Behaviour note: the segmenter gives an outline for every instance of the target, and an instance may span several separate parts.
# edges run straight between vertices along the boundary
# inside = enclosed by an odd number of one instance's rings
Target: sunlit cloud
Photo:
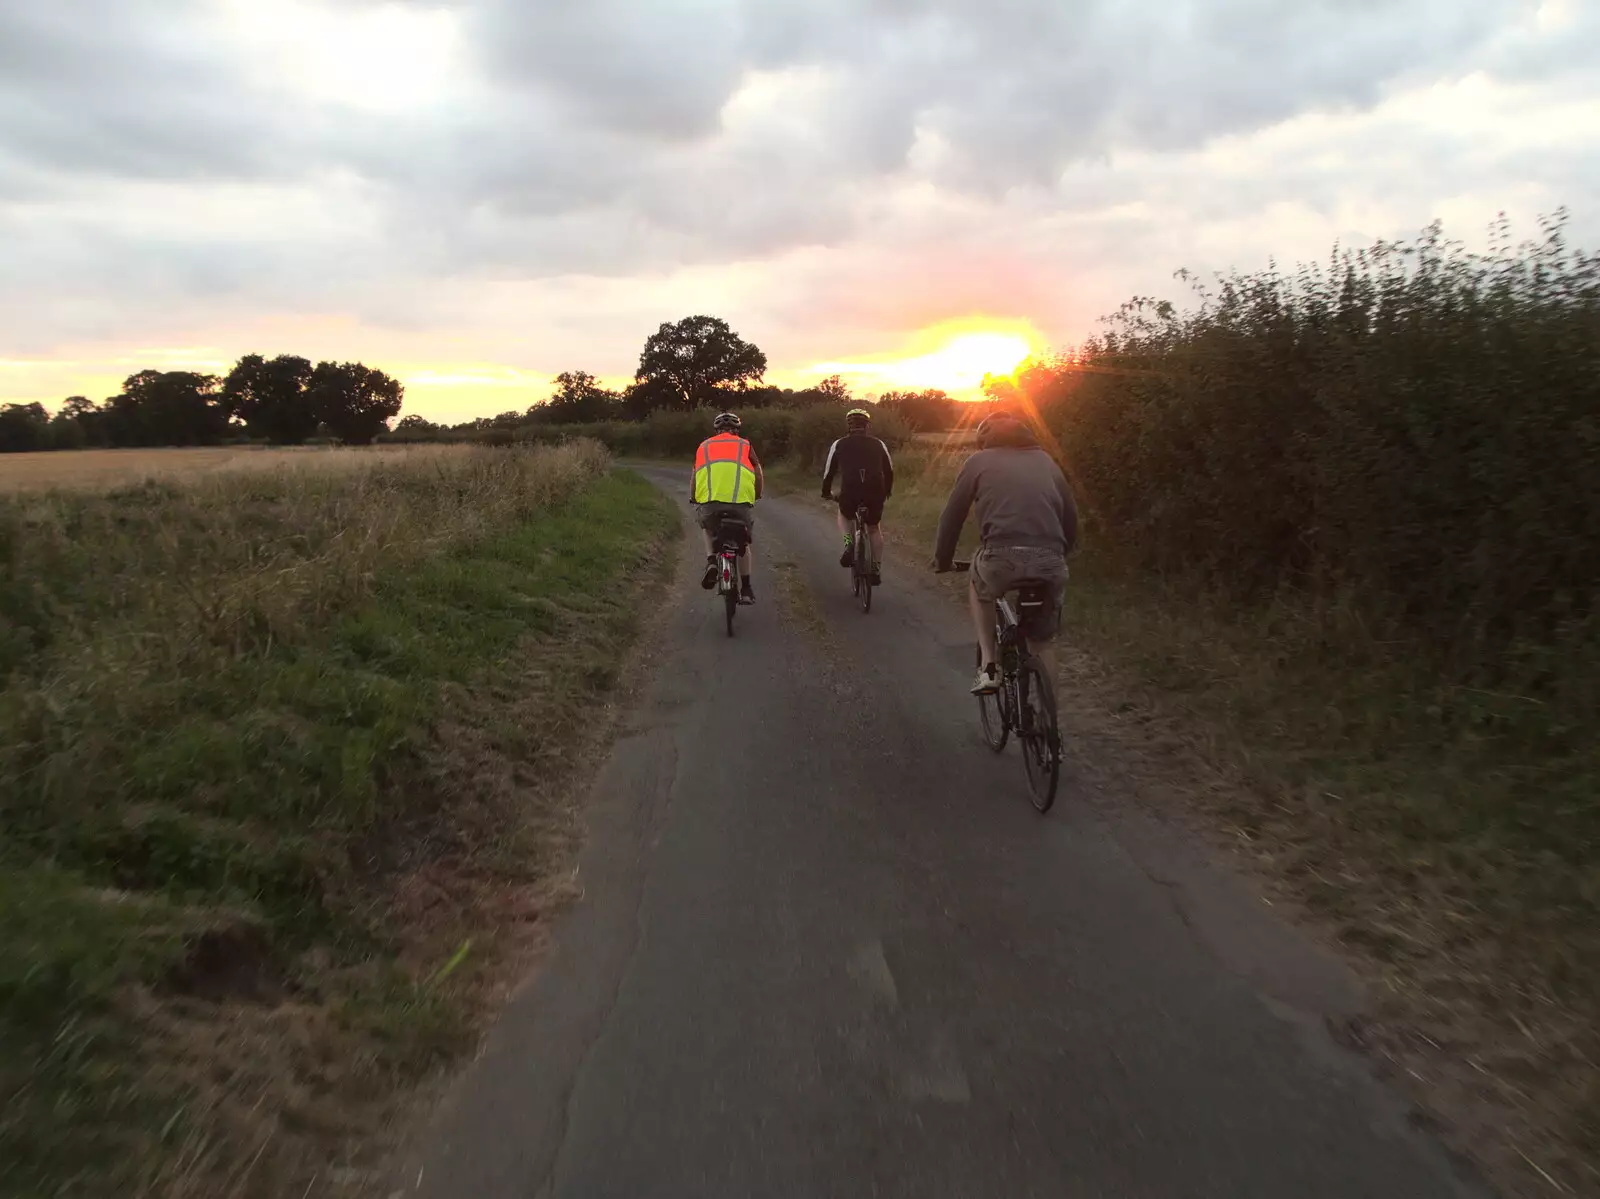
[[[390,113],[422,108],[439,100],[465,65],[458,16],[445,8],[392,3],[332,7],[307,0],[277,0],[265,6],[254,0],[225,0],[223,8],[238,39],[260,51],[257,57],[274,80],[284,82],[311,101]]]

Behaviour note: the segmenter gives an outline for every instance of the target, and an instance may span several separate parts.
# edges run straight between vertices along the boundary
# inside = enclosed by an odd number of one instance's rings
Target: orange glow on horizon
[[[823,376],[838,375],[857,388],[868,391],[942,389],[960,400],[982,399],[981,386],[986,377],[1012,378],[1021,366],[1046,352],[1046,341],[1029,322],[973,315],[930,326],[914,335],[906,352],[896,355],[872,355],[859,360],[821,363],[809,368],[808,374]]]

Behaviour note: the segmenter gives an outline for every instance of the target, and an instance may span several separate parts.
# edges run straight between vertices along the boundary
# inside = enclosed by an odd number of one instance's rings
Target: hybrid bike
[[[877,566],[874,560],[869,528],[867,522],[867,510],[865,505],[857,505],[854,518],[852,574],[853,590],[864,614],[871,612],[873,582],[872,578]]]
[[[742,516],[724,512],[718,521],[713,539],[713,551],[717,560],[717,593],[723,600],[725,607],[727,636],[734,636],[734,617],[741,602],[739,560],[750,541],[751,533],[749,524]]]
[[[1014,607],[1009,593],[994,602],[999,688],[993,693],[976,695],[985,741],[994,753],[1003,751],[1012,733],[1016,732],[1027,773],[1033,806],[1042,814],[1051,809],[1058,789],[1062,748],[1053,683],[1039,658],[1030,651],[1020,625],[1030,616],[1042,610],[1048,602],[1048,583],[1033,579],[1020,581],[1014,589],[1017,599]],[[956,562],[955,570],[970,571],[971,562]],[[982,650],[977,648],[975,666],[982,668]]]

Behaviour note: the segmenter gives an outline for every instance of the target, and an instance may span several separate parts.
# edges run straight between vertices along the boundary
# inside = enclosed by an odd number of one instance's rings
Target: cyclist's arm
[[[963,464],[940,518],[934,557],[936,570],[950,570],[963,526],[976,494],[977,476],[973,456]]]
[[[1076,545],[1078,533],[1078,515],[1074,497],[1063,473],[1058,470],[1055,481],[1057,491],[1062,503],[1062,530],[1067,553],[1071,553]]]
[[[755,472],[756,486],[756,500],[761,499],[764,491],[764,473],[758,457],[752,444],[749,448],[750,460]]]
[[[839,467],[838,454],[840,441],[836,440],[830,447],[826,460],[822,483],[822,493],[826,498],[830,493],[834,477]]]
[[[882,466],[885,488],[885,499],[892,495],[894,476],[892,459],[886,443],[880,439],[878,443],[881,450]]]

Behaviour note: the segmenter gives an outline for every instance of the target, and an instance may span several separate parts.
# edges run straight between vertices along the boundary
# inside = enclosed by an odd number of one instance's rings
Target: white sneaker
[[[999,690],[999,680],[997,668],[993,665],[979,670],[974,684],[971,689],[971,693],[975,695],[993,694]]]

